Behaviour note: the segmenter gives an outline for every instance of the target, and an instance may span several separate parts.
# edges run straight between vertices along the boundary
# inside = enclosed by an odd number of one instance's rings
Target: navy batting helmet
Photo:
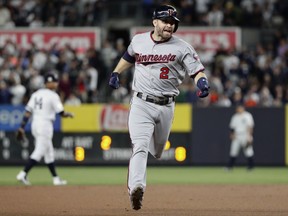
[[[154,10],[152,18],[153,20],[155,19],[159,19],[164,20],[168,18],[171,18],[175,20],[175,27],[174,31],[175,33],[178,28],[178,24],[180,21],[177,17],[177,9],[170,5],[161,5]]]
[[[45,75],[44,80],[45,83],[54,82],[58,82],[58,80],[55,74],[51,73],[49,73]]]

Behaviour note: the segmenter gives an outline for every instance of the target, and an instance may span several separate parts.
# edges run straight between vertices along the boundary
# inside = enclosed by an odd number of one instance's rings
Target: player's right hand
[[[114,89],[118,89],[120,87],[119,74],[120,73],[114,72],[110,74],[112,75],[111,76],[109,82],[109,86],[113,88]]]

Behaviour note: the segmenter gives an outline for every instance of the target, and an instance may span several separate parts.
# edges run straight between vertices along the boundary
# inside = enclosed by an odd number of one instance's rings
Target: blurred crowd
[[[175,5],[178,9],[181,26],[238,26],[256,28],[275,28],[274,38],[270,43],[258,44],[251,48],[244,47],[239,50],[228,50],[220,47],[215,54],[211,56],[204,48],[196,47],[197,52],[206,68],[206,72],[211,86],[211,94],[206,100],[199,100],[196,95],[196,87],[191,79],[186,79],[180,89],[180,94],[177,98],[177,102],[187,102],[199,106],[231,106],[239,101],[243,102],[248,106],[264,106],[268,107],[284,105],[288,100],[288,45],[287,28],[285,24],[287,20],[288,1],[277,0],[163,0],[143,0],[138,2],[143,12],[143,24],[151,23],[151,15],[155,5],[163,3]],[[6,40],[0,48],[0,104],[24,105],[32,93],[44,85],[43,76],[49,72],[57,73],[59,78],[59,93],[64,104],[77,105],[84,103],[102,103],[113,102],[128,103],[131,96],[131,83],[133,76],[133,69],[121,75],[121,87],[116,90],[110,89],[107,84],[109,76],[118,61],[126,50],[124,39],[115,36],[103,41],[101,49],[97,50],[92,48],[87,50],[84,56],[79,57],[73,49],[68,45],[60,49],[55,46],[48,49],[41,49],[34,44],[27,51],[10,40]],[[26,27],[30,28],[63,26],[67,27],[78,26],[90,26],[101,25],[105,11],[113,1],[97,0],[61,0],[57,1],[45,0],[0,0],[0,28]]]
[[[7,40],[3,47],[0,47],[0,104],[9,104],[18,105],[25,104],[34,91],[44,86],[44,75],[48,73],[53,73],[57,75],[59,80],[59,85],[58,90],[62,101],[66,104],[74,104],[102,102],[108,102],[110,99],[111,91],[108,87],[107,80],[116,63],[122,56],[126,49],[123,39],[119,38],[116,42],[114,47],[108,40],[103,44],[101,50],[96,50],[92,48],[87,49],[83,55],[79,56],[76,50],[67,44],[61,48],[57,48],[56,45],[48,49],[38,48],[34,43],[30,49],[23,49],[11,40]]]
[[[287,9],[288,11],[288,1],[284,0],[165,0],[164,3],[175,5],[179,12],[180,19],[182,24],[192,26],[198,25],[199,26],[235,26],[259,28],[260,27],[285,26],[288,19]],[[149,15],[153,10],[154,6],[164,1],[162,0],[143,0],[146,6],[146,17],[150,17]]]
[[[285,26],[288,19],[288,0],[120,0],[48,0],[0,0],[0,27],[29,27],[33,28],[37,27],[50,26],[100,26],[108,20],[110,16],[115,16],[115,6],[118,10],[116,11],[124,18],[128,18],[135,19],[135,11],[141,11],[142,17],[137,21],[139,25],[150,24],[152,13],[156,6],[160,4],[172,4],[179,10],[179,16],[182,25],[197,26],[235,26],[259,28],[260,27]],[[121,5],[123,5],[128,9],[121,14]]]
[[[211,87],[211,93],[208,100],[198,100],[195,95],[196,89],[189,79],[187,84],[181,86],[182,101],[190,102],[202,106],[221,106],[228,107],[239,103],[243,103],[248,107],[278,107],[282,106],[288,102],[288,45],[287,36],[284,36],[278,32],[275,33],[274,43],[262,44],[259,43],[255,48],[236,50],[232,50],[219,48],[214,56],[207,55],[207,51],[199,49],[198,52],[199,56],[206,68],[206,73],[208,76]]]

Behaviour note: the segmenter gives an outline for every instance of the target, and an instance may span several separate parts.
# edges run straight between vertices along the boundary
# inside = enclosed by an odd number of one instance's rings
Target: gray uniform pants
[[[145,190],[146,184],[146,170],[147,166],[148,152],[149,152],[156,158],[160,158],[164,148],[169,136],[172,124],[174,113],[175,103],[173,102],[167,105],[159,105],[149,102],[147,102],[139,98],[134,96],[131,101],[131,106],[129,116],[128,124],[130,136],[132,143],[132,155],[129,163],[128,184],[128,192],[130,193],[135,187],[140,186]]]

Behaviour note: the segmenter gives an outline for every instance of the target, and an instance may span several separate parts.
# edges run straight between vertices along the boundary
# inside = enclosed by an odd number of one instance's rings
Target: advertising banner
[[[128,126],[129,104],[83,104],[80,106],[65,106],[65,110],[71,112],[75,115],[73,119],[68,119],[62,118],[58,115],[56,115],[56,119],[54,123],[54,127],[55,131],[70,132],[118,132],[128,132]],[[0,131],[15,131],[20,125],[25,110],[25,106],[18,106],[4,105],[0,107]],[[192,109],[190,104],[177,104],[175,108],[175,113],[172,128],[172,132],[191,132],[192,128]],[[25,129],[30,132],[30,120]]]
[[[150,153],[148,160],[148,164],[173,165],[218,165],[225,166],[229,159],[229,152],[231,141],[229,137],[230,130],[229,125],[230,118],[235,111],[234,107],[226,108],[213,107],[207,108],[193,107],[193,131],[188,133],[186,132],[171,132],[160,160],[155,159]],[[110,125],[106,131],[94,132],[67,132],[59,131],[54,133],[53,141],[56,163],[66,165],[110,164],[128,164],[131,154],[131,140],[128,132],[109,132]],[[255,166],[287,166],[287,128],[287,108],[261,108],[257,107],[247,109],[253,116],[255,121],[254,138],[253,146],[255,153]],[[18,127],[18,118],[16,114],[7,114],[3,119],[3,113],[13,113],[12,108],[4,109],[0,106],[2,113],[0,135],[0,165],[11,164],[22,164],[27,161],[34,147],[34,141],[31,132],[27,131],[27,141],[21,142],[16,140],[14,131],[4,131],[3,128],[9,129]],[[247,165],[247,160],[241,151],[236,161],[236,165]],[[104,107],[93,105],[90,111],[96,107],[101,111]],[[177,119],[185,119],[185,115],[179,115]],[[108,109],[115,110],[114,105]],[[99,122],[96,117],[93,122]],[[176,128],[180,127],[180,120],[177,124],[179,124]],[[79,116],[80,119],[87,113]],[[116,124],[112,123],[114,129]],[[91,117],[88,111],[87,115]]]
[[[128,165],[132,152],[131,141],[128,133],[67,133],[55,132],[53,138],[54,154],[56,163],[64,165],[89,165],[93,164],[112,165]],[[34,148],[34,140],[30,132],[27,133],[27,140],[20,142],[15,139],[15,133],[0,131],[0,165],[11,164],[18,165],[26,163]],[[188,135],[186,134],[177,133],[171,135],[163,153],[161,159],[156,159],[150,155],[148,159],[149,164],[159,164],[181,165],[189,163]]]
[[[25,106],[20,106],[4,105],[0,105],[0,132],[3,131],[16,131],[20,125],[25,111]],[[60,131],[61,127],[61,123],[60,116],[56,114],[56,118],[54,122],[54,130],[56,131]],[[30,131],[31,129],[31,119],[30,119],[25,128],[26,131]]]
[[[129,104],[99,104],[95,105],[91,104],[85,104],[78,107],[72,106],[65,106],[65,110],[66,110],[75,114],[73,121],[66,119],[62,119],[62,132],[101,132],[105,131],[112,132],[124,132],[124,133],[128,131],[128,126]],[[172,128],[172,132],[185,132],[189,133],[192,129],[192,111],[191,104],[177,104],[175,107],[175,113]]]
[[[79,52],[82,52],[89,48],[94,48],[99,49],[101,44],[100,29],[95,27],[91,28],[47,28],[31,29],[27,28],[7,29],[0,29],[0,48],[9,40],[21,47],[21,48],[26,49],[30,48],[32,43],[36,45],[37,48],[42,49],[48,49],[55,45],[57,48],[61,48],[68,44],[68,45]]]
[[[22,118],[24,114],[24,106],[17,106],[5,105],[1,105],[0,108],[0,131],[14,131],[19,127],[22,120]]]
[[[207,27],[180,27],[174,35],[179,37],[183,39],[194,47],[195,49],[202,48],[209,52],[215,53],[215,51],[221,47],[225,49],[230,49],[237,48],[241,47],[241,29],[237,27],[221,27],[217,28]],[[131,39],[134,34],[142,33],[147,31],[151,31],[151,27],[135,27],[131,28],[130,35]]]

